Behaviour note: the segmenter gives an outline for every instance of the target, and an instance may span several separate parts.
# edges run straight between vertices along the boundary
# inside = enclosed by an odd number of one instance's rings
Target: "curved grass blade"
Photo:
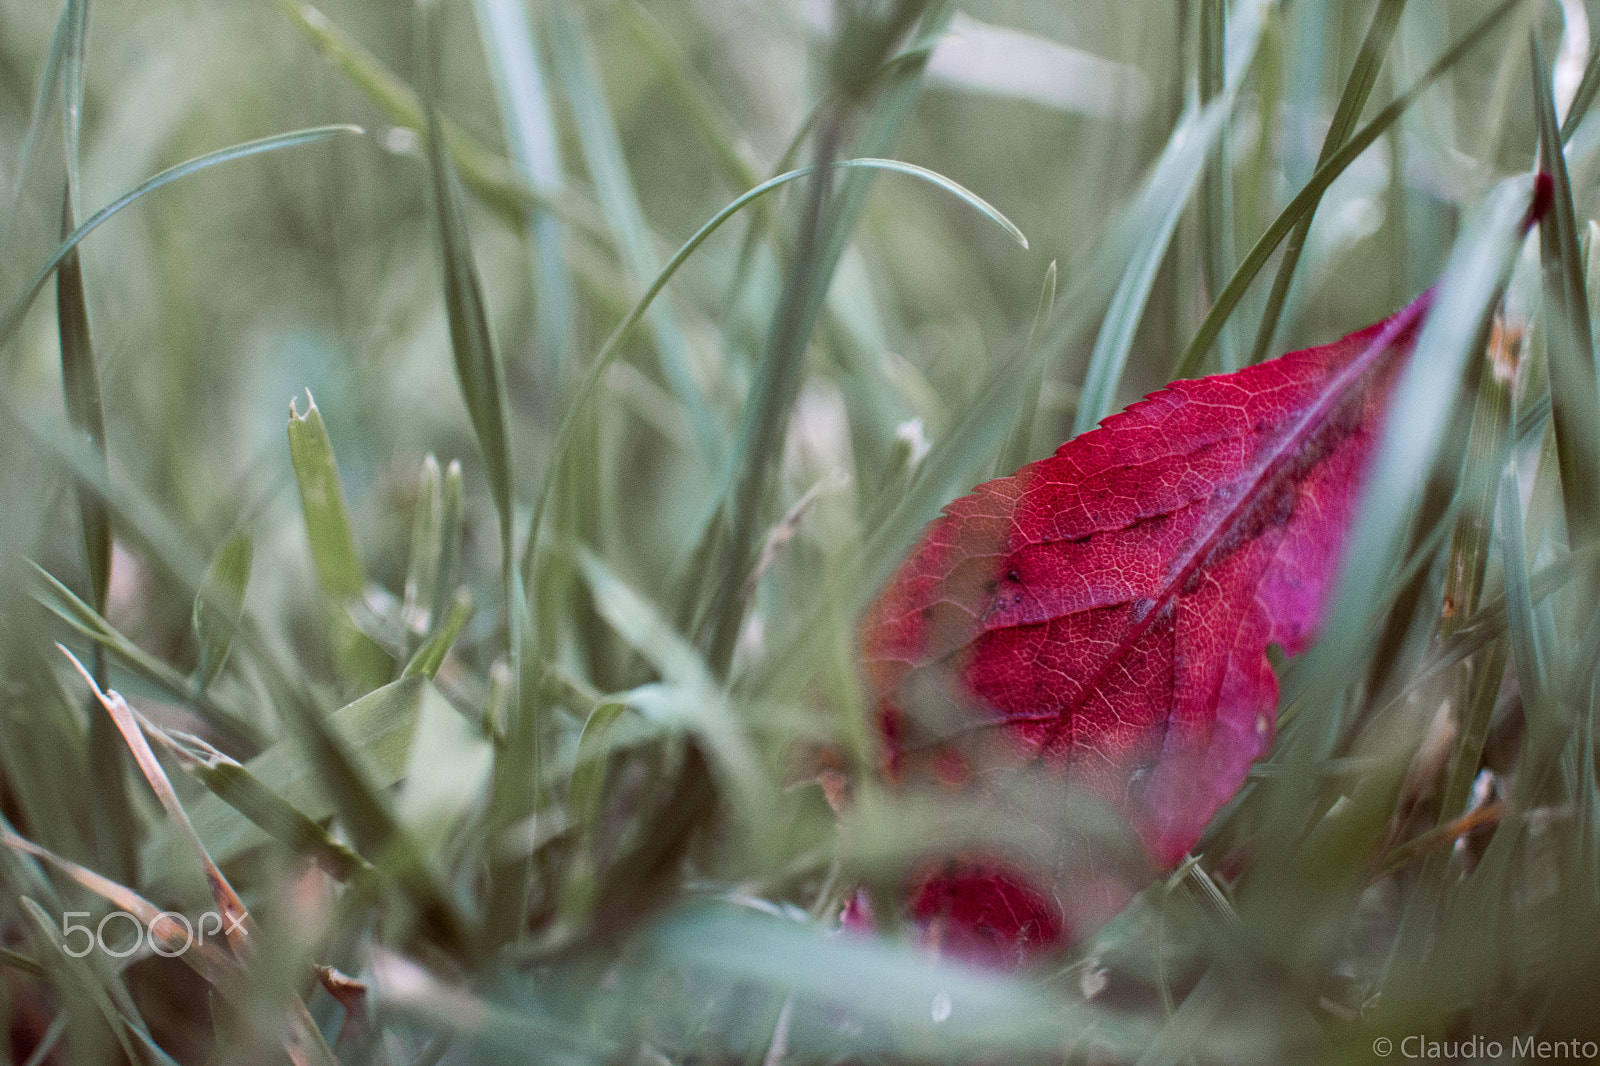
[[[1351,135],[1369,98],[1397,28],[1406,0],[1380,0],[1340,97],[1317,160],[1318,169],[1326,164]],[[1267,300],[1249,360],[1253,365],[1267,357],[1293,276],[1314,218],[1319,195],[1304,212],[1288,237],[1280,264]]]
[[[36,274],[20,298],[13,303],[0,318],[0,347],[9,341],[33,301],[62,262],[88,235],[120,211],[149,193],[180,179],[220,164],[268,152],[301,146],[343,134],[359,134],[364,132],[359,126],[340,124],[309,128],[238,144],[193,158],[162,171],[96,212],[64,239],[54,254]]]
[[[644,215],[605,94],[591,43],[581,23],[584,12],[559,4],[545,7],[556,69],[564,87],[590,175],[626,269],[637,285],[658,272],[656,253],[651,246]],[[702,392],[691,371],[690,351],[667,299],[659,299],[647,318],[664,377],[681,404],[703,457],[714,462],[722,447],[722,431],[705,404]]]
[[[1415,82],[1342,145],[1323,165],[1319,166],[1308,181],[1255,243],[1215,302],[1173,369],[1172,378],[1190,377],[1196,373],[1223,325],[1256,275],[1305,213],[1312,209],[1332,182],[1388,129],[1417,100],[1428,87],[1469,53],[1492,29],[1524,0],[1504,0],[1462,37]]]
[[[543,517],[560,468],[583,414],[595,396],[606,369],[620,352],[620,344],[675,273],[704,242],[739,211],[775,189],[816,172],[816,167],[804,167],[780,174],[747,191],[718,212],[686,241],[656,276],[655,280],[608,336],[568,404],[550,453],[550,466],[534,505],[533,515],[520,566],[524,586],[533,587]],[[892,160],[863,158],[833,162],[829,168],[885,169],[934,182],[1002,226],[1006,232],[1026,245],[1026,238],[1015,224],[982,198],[942,175],[915,165]]]

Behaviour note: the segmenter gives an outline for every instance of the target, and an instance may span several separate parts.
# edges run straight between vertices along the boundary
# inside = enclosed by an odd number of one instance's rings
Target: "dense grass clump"
[[[1582,1],[1148,0],[1069,4],[939,0],[302,3],[0,1],[0,1013],[0,1062],[1239,1062],[1595,1058],[1600,1033],[1600,412],[1594,325],[1600,58]],[[1380,320],[1437,280],[1439,294],[1398,397],[1322,642],[1284,665],[1279,742],[1188,860],[1087,941],[1004,973],[941,958],[895,908],[910,872],[974,841],[999,854],[1114,826],[1020,770],[997,776],[992,803],[886,788],[856,660],[857,620],[938,507],[1175,377],[1228,370]],[[841,934],[842,908],[866,899],[877,931]],[[1535,170],[1549,205],[1525,233]]]

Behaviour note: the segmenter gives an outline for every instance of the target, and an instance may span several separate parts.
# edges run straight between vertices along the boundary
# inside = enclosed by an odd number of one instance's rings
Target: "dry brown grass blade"
[[[211,944],[195,939],[175,918],[131,889],[94,871],[79,865],[1,827],[0,843],[51,866],[85,889],[138,919],[169,953],[182,956],[202,977],[217,987],[227,987],[227,980],[239,972],[238,962]]]
[[[115,690],[102,691],[90,672],[64,645],[56,644],[81,675],[112,719],[166,812],[203,870],[215,903],[224,920],[228,942],[238,956],[244,957],[253,928],[248,912],[234,890],[209,855],[182,806],[169,780],[149,744],[132,709]]]
[[[89,671],[63,644],[56,646],[69,659],[111,717],[166,812],[204,872],[214,902],[223,919],[224,933],[237,959],[246,959],[255,928],[246,907],[206,850],[142,730],[137,715],[116,690],[102,691]],[[326,1066],[337,1063],[300,996],[294,995],[289,1005],[291,1031],[284,1050],[295,1066]],[[156,920],[176,925],[140,896],[85,869],[81,871],[151,910],[149,916],[109,895],[105,898],[139,916],[154,932]],[[228,968],[238,970],[233,960],[225,960]]]

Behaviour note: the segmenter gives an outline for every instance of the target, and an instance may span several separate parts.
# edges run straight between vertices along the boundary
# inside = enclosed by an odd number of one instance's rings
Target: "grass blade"
[[[490,58],[495,90],[510,153],[522,177],[532,186],[559,192],[565,182],[561,154],[545,77],[533,42],[532,29],[520,0],[477,0],[476,5],[484,50]],[[544,210],[533,210],[531,235],[539,294],[536,304],[547,369],[559,369],[569,344],[573,312],[572,284],[562,252],[562,228],[556,215]]]
[[[550,465],[534,505],[533,515],[519,568],[525,587],[534,587],[543,521],[565,455],[570,451],[577,428],[599,390],[606,369],[620,352],[622,341],[647,312],[653,301],[687,259],[728,220],[767,194],[791,182],[817,173],[817,167],[805,167],[780,174],[747,191],[718,212],[682,245],[607,338],[569,402],[550,452]],[[886,169],[926,180],[948,190],[987,216],[996,219],[1006,232],[1025,244],[1026,239],[1015,224],[977,195],[945,177],[915,165],[892,160],[863,158],[833,162],[832,168]]]
[[[471,594],[465,587],[458,590],[448,613],[429,638],[420,646],[404,668],[401,677],[407,677],[420,674],[430,679],[435,677],[452,647],[471,616],[473,606]]]
[[[1591,51],[1581,79],[1560,129],[1560,140],[1564,144],[1570,140],[1592,104],[1595,96],[1600,90],[1600,41],[1597,41]]]
[[[1463,366],[1482,338],[1488,314],[1504,282],[1527,225],[1535,182],[1525,176],[1502,181],[1463,228],[1442,276],[1413,353],[1395,387],[1358,518],[1345,551],[1346,558],[1362,560],[1362,565],[1344,568],[1323,639],[1314,652],[1311,690],[1336,690],[1371,635],[1367,621],[1391,572],[1390,563],[1395,556],[1450,416],[1454,390],[1439,385],[1461,381]],[[1342,726],[1338,714],[1327,714],[1317,723],[1316,759],[1330,756]]]
[[[1317,160],[1320,169],[1350,137],[1375,85],[1405,6],[1405,0],[1380,0],[1340,97]],[[1314,218],[1320,194],[1307,208],[1290,233],[1264,309],[1249,361],[1256,364],[1268,356],[1293,276]]]
[[[444,472],[440,525],[440,553],[438,559],[435,588],[430,596],[430,602],[436,606],[445,602],[456,587],[462,547],[464,504],[464,489],[461,465],[458,460],[451,460]]]
[[[1223,127],[1229,100],[1215,102],[1185,120],[1152,170],[1150,185],[1171,191],[1157,209],[1157,224],[1149,229],[1117,286],[1092,350],[1072,428],[1073,436],[1087,431],[1114,409],[1121,378],[1153,285],[1179,222],[1203,169],[1197,164],[1191,143],[1214,144]]]
[[[90,442],[102,477],[106,468],[106,430],[98,366],[92,336],[84,274],[76,248],[62,260],[57,275],[57,312],[62,378],[69,423]],[[114,877],[130,881],[136,868],[136,844],[139,834],[128,803],[125,759],[114,731],[102,715],[94,713],[88,723],[90,781],[89,791],[103,867]],[[88,0],[69,0],[64,13],[68,33],[60,71],[66,178],[62,200],[61,239],[69,238],[75,226],[80,185],[79,164]],[[98,612],[105,610],[112,568],[112,532],[109,511],[104,499],[80,482],[76,490],[88,579],[88,599]],[[102,683],[106,675],[102,652],[98,644],[93,648],[94,674]]]
[[[241,623],[245,596],[250,576],[253,554],[252,543],[247,533],[240,532],[229,538],[208,567],[193,607],[192,626],[200,654],[195,677],[197,689],[203,693],[224,666]]]
[[[647,227],[612,114],[607,104],[592,47],[580,22],[583,12],[560,4],[546,7],[555,64],[570,104],[587,166],[625,266],[636,286],[658,273],[658,259],[650,243]],[[658,298],[647,317],[665,379],[681,405],[703,457],[713,462],[722,450],[722,428],[714,422],[691,370],[691,356],[668,299]]]
[[[1209,165],[1201,178],[1198,217],[1202,278],[1207,297],[1219,290],[1225,278],[1232,275],[1236,258],[1234,228],[1230,105],[1219,120],[1221,128],[1214,144]],[[1224,96],[1227,80],[1225,45],[1227,13],[1225,0],[1199,0],[1200,30],[1198,37],[1198,76],[1200,104],[1205,106]],[[1237,345],[1231,330],[1224,327],[1219,343],[1224,371],[1232,371],[1238,367]]]
[[[34,574],[39,586],[34,593],[34,599],[73,629],[109,651],[134,674],[165,692],[178,702],[193,707],[227,744],[248,750],[257,750],[261,745],[260,731],[241,712],[217,701],[213,695],[198,691],[190,680],[170,666],[150,655],[114,627],[56,578],[41,568],[35,567]]]
[[[331,834],[316,821],[269,786],[249,768],[195,736],[165,732],[141,718],[141,725],[148,737],[163,748],[188,773],[197,779],[212,795],[298,855],[310,856],[332,876],[342,881],[377,873],[366,860]],[[206,829],[199,834],[208,842],[208,851],[223,862],[235,858],[244,850],[242,824],[229,833],[219,829],[217,819],[206,815],[219,809],[202,800],[194,805],[195,815],[190,819]]]
[[[404,587],[401,618],[408,631],[413,634],[426,635],[432,627],[440,557],[442,553],[442,477],[436,457],[430,452],[424,456],[412,524],[410,554]]]
[[[0,347],[10,340],[33,301],[62,262],[94,230],[125,208],[153,191],[190,175],[224,163],[264,153],[306,145],[342,134],[361,134],[361,127],[342,124],[309,128],[235,145],[196,157],[162,171],[96,212],[64,239],[55,253],[35,275],[21,297],[12,304],[0,318]]]
[[[442,146],[436,113],[429,108],[429,161],[444,277],[445,299],[457,376],[485,464],[500,523],[503,554],[508,575],[514,554],[512,521],[512,471],[506,408],[504,371],[494,347],[454,171]]]
[[[1311,210],[1334,180],[1406,111],[1430,85],[1455,65],[1523,0],[1504,0],[1462,37],[1412,85],[1357,132],[1320,167],[1256,242],[1215,302],[1173,369],[1172,378],[1192,377],[1196,372],[1223,325],[1258,272],[1305,213]]]
[[[495,815],[494,833],[536,817],[545,723],[543,703],[529,648],[527,601],[516,568],[511,459],[504,371],[491,335],[455,172],[444,146],[441,124],[430,90],[438,84],[437,76],[425,80],[429,160],[445,281],[445,294],[457,375],[486,466],[497,511],[501,544],[501,579],[506,608],[511,687],[507,703],[512,712],[505,743],[494,752],[492,798]],[[491,902],[486,928],[515,938],[523,923],[530,863],[520,856],[508,862],[496,860],[492,874]],[[433,73],[438,62],[439,7],[427,3],[419,13],[419,52],[426,69]]]
[[[56,646],[70,660],[114,723],[187,850],[190,858],[204,873],[215,904],[227,924],[225,932],[235,955],[244,955],[247,949],[247,941],[254,931],[248,913],[238,895],[218,868],[205,848],[126,701],[114,690],[102,691],[89,671],[63,645]]]
[[[1544,294],[1550,310],[1547,331],[1552,423],[1558,455],[1562,495],[1573,548],[1600,537],[1600,389],[1597,385],[1584,271],[1570,187],[1542,51],[1536,33],[1530,36],[1534,97],[1540,135],[1540,169],[1552,180],[1552,203],[1539,222]]]
[[[365,582],[364,571],[351,529],[333,448],[317,405],[308,390],[306,413],[301,415],[292,400],[288,428],[289,447],[313,558],[322,589],[330,601],[341,606],[362,594]]]
[[[1032,455],[1032,440],[1039,407],[1038,395],[1043,389],[1044,369],[1040,365],[1034,369],[1027,392],[1036,398],[1031,402],[1024,398],[1019,416],[1011,431],[1011,435],[995,466],[994,476],[1003,476],[1023,465]],[[1052,260],[1046,272],[1034,318],[1023,350],[1030,353],[1036,344],[1041,327],[1052,315],[1058,280],[1057,260]]]

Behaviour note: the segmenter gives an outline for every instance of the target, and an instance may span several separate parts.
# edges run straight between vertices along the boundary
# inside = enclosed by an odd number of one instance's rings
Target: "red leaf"
[[[975,724],[1000,726],[1022,753],[1039,756],[1130,819],[1155,865],[1172,866],[1194,845],[1211,816],[1234,795],[1273,736],[1278,686],[1265,652],[1274,642],[1291,656],[1310,645],[1329,600],[1391,389],[1426,309],[1427,295],[1396,316],[1325,346],[1300,351],[1230,374],[1174,383],[1012,475],[980,485],[936,519],[869,613],[863,629],[863,660],[880,713],[893,772],[925,738],[917,735],[919,695],[940,686],[961,696]],[[913,892],[918,900],[953,891],[936,876]],[[1006,904],[1016,885],[988,891],[991,903]],[[988,905],[959,898],[949,917]]]

